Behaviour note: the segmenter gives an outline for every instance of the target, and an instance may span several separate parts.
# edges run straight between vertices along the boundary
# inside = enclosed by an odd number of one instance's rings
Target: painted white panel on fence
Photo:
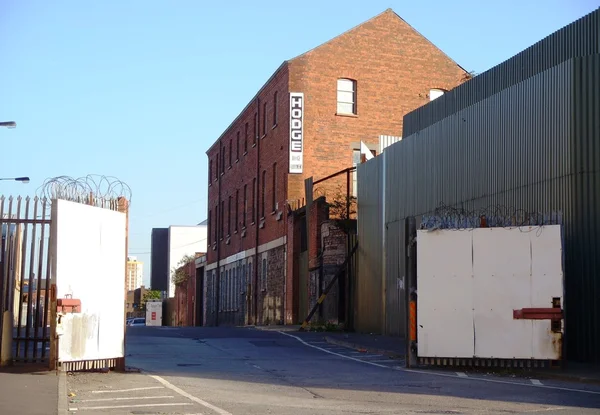
[[[92,206],[61,200],[53,201],[53,225],[56,237],[55,254],[52,264],[57,287],[57,298],[64,298],[69,295],[74,299],[81,299],[81,312],[66,315],[62,320],[63,333],[59,340],[59,361],[63,362],[115,358],[124,357],[125,281],[126,253],[126,219],[125,214]]]
[[[483,228],[460,231],[452,230],[418,231],[417,247],[418,251],[417,277],[418,297],[418,352],[420,357],[467,357],[513,359],[561,359],[561,333],[552,333],[550,320],[526,320],[513,318],[513,311],[525,308],[551,308],[553,298],[560,298],[563,305],[563,282],[561,226],[553,225],[543,227],[501,228]],[[463,277],[472,274],[470,280]]]
[[[532,322],[528,320],[513,320],[513,310],[531,306],[531,290],[530,267],[531,261],[530,234],[517,229],[497,228],[484,228],[473,230],[473,248],[474,302],[475,356],[489,358],[532,358]]]
[[[561,238],[561,229],[557,226],[540,228],[530,233],[532,256],[532,288],[531,295],[533,308],[545,308],[552,307],[552,298],[560,298],[561,306],[564,306],[563,293],[563,283]],[[555,359],[562,349],[560,334],[551,332],[551,322],[547,320],[533,320],[533,351],[537,359]]]
[[[417,320],[418,324],[418,352],[420,356],[472,357],[474,352],[472,301],[472,232],[466,231],[431,232],[419,230],[418,235],[417,277],[418,282]]]

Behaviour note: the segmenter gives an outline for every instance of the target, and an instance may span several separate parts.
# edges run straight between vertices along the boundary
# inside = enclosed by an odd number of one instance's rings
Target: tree
[[[146,291],[143,296],[140,302],[140,311],[141,311],[145,310],[145,306],[147,301],[150,300],[160,300],[161,298],[161,292],[157,290],[152,290],[150,291]]]
[[[191,255],[184,255],[177,265],[176,268],[172,269],[171,274],[171,280],[174,285],[180,286],[187,282],[190,276],[187,272],[183,267],[194,261],[195,261],[195,256]]]

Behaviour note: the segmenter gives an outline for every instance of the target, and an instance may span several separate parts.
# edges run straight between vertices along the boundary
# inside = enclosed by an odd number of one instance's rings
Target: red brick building
[[[429,101],[429,90],[436,88],[449,90],[468,79],[468,73],[392,11],[388,10],[331,40],[281,65],[207,152],[209,160],[208,181],[208,248],[206,274],[208,292],[212,292],[215,318],[209,324],[246,324],[295,323],[289,299],[296,295],[286,279],[287,265],[288,203],[304,198],[304,179],[313,176],[316,180],[355,164],[362,140],[373,152],[380,152],[382,137],[402,137],[402,116]],[[334,194],[339,183],[332,181],[320,195]]]

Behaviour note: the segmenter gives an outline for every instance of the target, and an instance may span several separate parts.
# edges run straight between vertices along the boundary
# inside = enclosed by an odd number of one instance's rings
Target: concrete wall
[[[169,229],[169,277],[169,285],[168,296],[173,297],[175,293],[175,287],[171,280],[171,274],[174,269],[178,268],[178,264],[184,256],[189,255],[193,256],[199,252],[206,253],[207,245],[207,225],[198,225],[196,226],[170,226]]]

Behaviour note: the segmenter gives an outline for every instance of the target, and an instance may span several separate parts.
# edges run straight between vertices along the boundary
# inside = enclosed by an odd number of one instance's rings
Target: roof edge
[[[343,36],[351,32],[365,24],[385,14],[386,13],[391,12],[397,15],[391,8],[387,8],[387,9],[380,13],[362,22],[343,32],[312,48],[307,51],[288,60],[290,62],[303,56],[331,42],[342,36]]]
[[[470,72],[460,65],[443,50],[440,48],[427,37],[424,35],[418,30],[404,19],[397,13],[390,8],[389,10],[399,19],[403,22],[415,32],[429,43],[438,50],[452,62],[462,70],[466,73],[470,73]]]
[[[213,148],[230,130],[233,126],[241,117],[244,113],[251,105],[265,88],[283,68],[287,65],[289,61],[285,60],[273,73],[249,101],[246,105],[234,119],[206,151],[205,154],[209,155],[208,154]]]

